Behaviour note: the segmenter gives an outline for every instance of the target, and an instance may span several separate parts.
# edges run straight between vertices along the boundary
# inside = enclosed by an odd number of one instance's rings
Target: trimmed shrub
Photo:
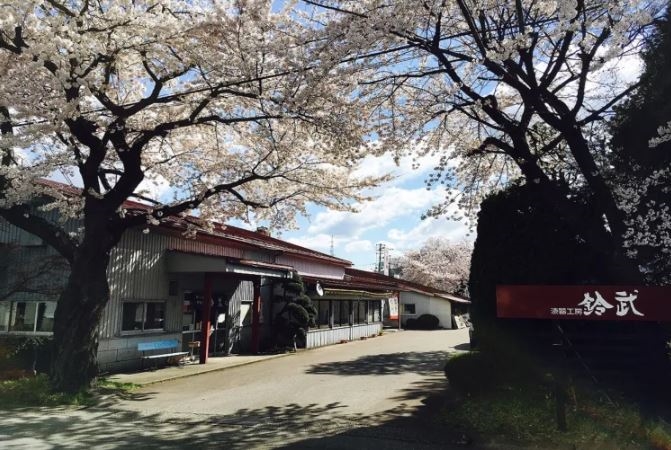
[[[438,329],[439,324],[439,320],[436,316],[429,314],[424,314],[416,318],[407,319],[405,327],[407,329],[430,330]]]
[[[429,314],[424,314],[419,316],[417,320],[417,325],[418,329],[427,330],[433,330],[438,328],[439,324],[439,320],[436,316]]]

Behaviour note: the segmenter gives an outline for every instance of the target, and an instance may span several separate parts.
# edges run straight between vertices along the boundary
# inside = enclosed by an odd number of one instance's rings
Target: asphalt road
[[[442,330],[429,332],[411,331],[388,333],[381,337],[308,351],[249,365],[148,386],[132,392],[124,399],[110,399],[108,404],[97,408],[29,411],[0,412],[0,448],[282,448],[445,448],[453,441],[454,436],[436,429],[428,422],[426,399],[443,391],[446,383],[442,370],[447,353],[467,348],[468,330]]]

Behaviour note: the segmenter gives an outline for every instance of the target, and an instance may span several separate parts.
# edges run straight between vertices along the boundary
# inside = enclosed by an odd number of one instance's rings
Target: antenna
[[[330,250],[330,255],[333,256],[334,256],[334,236],[332,233],[331,237]]]

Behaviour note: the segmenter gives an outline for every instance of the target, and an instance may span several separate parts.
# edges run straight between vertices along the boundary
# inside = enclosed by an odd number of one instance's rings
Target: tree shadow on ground
[[[407,352],[386,354],[366,355],[353,360],[324,363],[314,365],[307,369],[306,373],[313,374],[356,375],[391,375],[405,373],[416,373],[422,375],[429,375],[442,371],[449,353],[445,351],[432,351],[430,352]]]
[[[444,377],[437,377],[416,382],[391,399],[400,401],[399,407],[381,414],[382,420],[373,421],[369,419],[357,423],[356,427],[341,430],[340,432],[317,436],[292,442],[277,448],[288,449],[317,449],[321,450],[334,449],[374,449],[397,450],[414,449],[418,450],[461,449],[470,443],[470,439],[461,428],[447,425],[441,418],[441,411],[452,402],[446,392],[447,382]],[[419,407],[408,406],[407,402],[421,400]]]
[[[95,448],[118,449],[133,448],[154,449],[226,448],[230,449],[275,448],[293,444],[299,447],[304,440],[308,444],[317,436],[326,439],[330,437],[342,448],[348,448],[351,438],[337,436],[355,436],[355,448],[384,448],[396,441],[408,443],[408,436],[422,436],[426,431],[413,432],[408,421],[413,421],[415,428],[421,422],[416,420],[416,408],[403,404],[392,410],[373,415],[347,414],[340,411],[347,406],[339,403],[322,404],[313,403],[306,405],[290,404],[278,407],[273,406],[257,409],[242,409],[228,415],[186,414],[182,417],[158,414],[146,415],[135,412],[96,407],[90,408],[41,408],[0,411],[0,448],[11,450],[29,448]],[[384,436],[382,441],[377,440],[380,433]]]

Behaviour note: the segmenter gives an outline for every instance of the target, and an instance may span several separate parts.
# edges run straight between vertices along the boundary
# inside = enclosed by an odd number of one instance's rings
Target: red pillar
[[[256,279],[258,280],[254,280],[254,290],[252,308],[252,336],[251,349],[252,353],[259,353],[260,335],[260,325],[261,303],[261,298],[260,279]]]
[[[203,294],[202,320],[201,323],[201,335],[202,337],[200,349],[200,364],[205,364],[207,361],[209,351],[210,321],[212,297],[212,290],[213,278],[211,273],[205,273],[204,281]]]

